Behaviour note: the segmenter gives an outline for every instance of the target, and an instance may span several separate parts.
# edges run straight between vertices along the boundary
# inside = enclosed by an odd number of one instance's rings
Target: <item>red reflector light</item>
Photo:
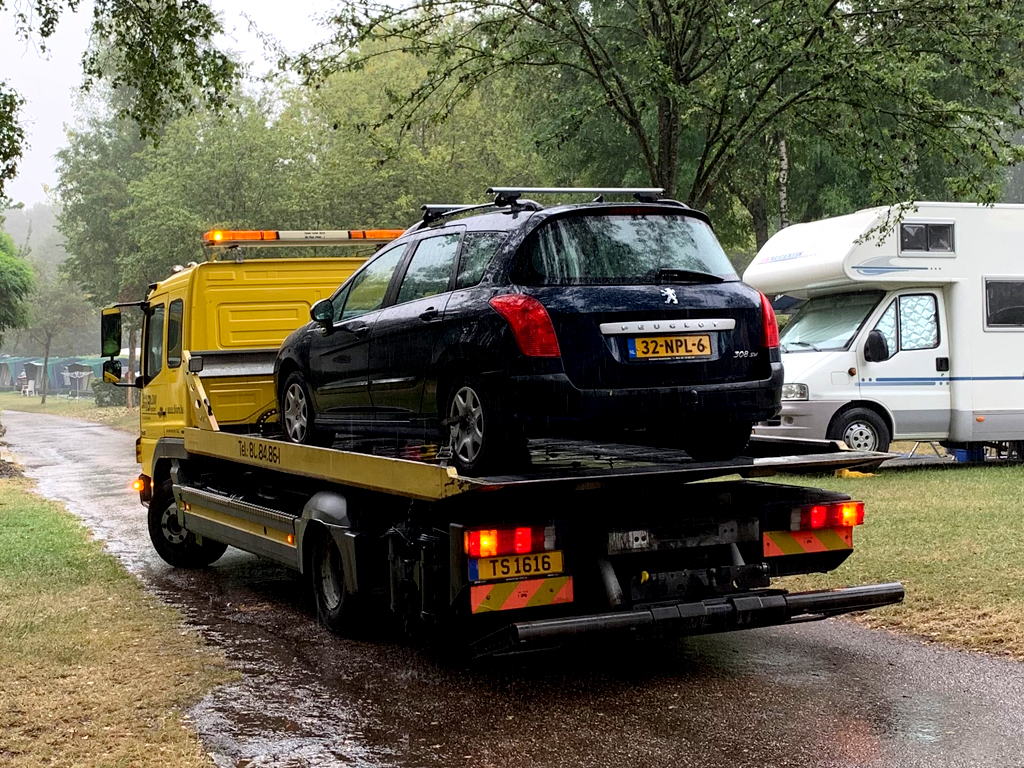
[[[513,528],[465,531],[464,536],[464,551],[471,558],[476,559],[555,550],[555,526],[524,526]]]
[[[763,322],[763,331],[764,345],[767,349],[779,347],[779,332],[778,325],[775,313],[767,296],[761,293],[761,298]]]
[[[520,294],[508,294],[491,298],[489,304],[510,324],[518,346],[524,355],[532,357],[560,357],[560,350],[555,332],[549,315],[543,304],[535,298]]]
[[[803,507],[793,510],[791,521],[791,530],[809,530],[843,528],[850,528],[864,523],[865,504],[860,501],[844,501]]]

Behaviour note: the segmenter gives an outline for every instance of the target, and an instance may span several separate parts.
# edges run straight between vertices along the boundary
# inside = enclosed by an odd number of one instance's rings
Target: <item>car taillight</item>
[[[508,294],[492,297],[489,303],[510,325],[518,345],[523,354],[532,357],[560,357],[560,350],[554,328],[549,315],[543,304],[535,298],[520,294]]]
[[[763,334],[764,346],[769,349],[779,347],[779,331],[776,316],[769,300],[765,294],[760,294],[761,300],[763,324]]]
[[[791,517],[791,531],[810,530],[829,528],[844,528],[862,525],[864,521],[864,503],[860,501],[844,501],[801,507],[793,510]]]
[[[550,551],[555,551],[555,526],[524,526],[513,528],[476,530],[466,531],[464,535],[464,551],[471,558],[482,558]]]

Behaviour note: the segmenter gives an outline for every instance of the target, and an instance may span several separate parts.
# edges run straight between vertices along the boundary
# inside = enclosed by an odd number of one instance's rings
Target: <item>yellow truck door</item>
[[[151,440],[163,437],[183,437],[186,425],[186,414],[184,406],[185,390],[183,380],[184,372],[182,366],[184,302],[182,298],[165,296],[151,298],[143,340],[143,373],[145,385],[141,393],[140,424],[142,437]]]

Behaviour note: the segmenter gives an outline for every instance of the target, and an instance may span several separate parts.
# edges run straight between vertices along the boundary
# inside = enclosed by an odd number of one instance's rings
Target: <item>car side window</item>
[[[403,303],[447,292],[460,238],[458,232],[444,235],[427,238],[420,241],[405,273],[399,293],[397,303]]]
[[[144,373],[148,380],[155,378],[161,371],[163,366],[164,344],[164,329],[165,307],[162,303],[152,308],[147,322],[146,341],[146,356]]]
[[[337,293],[332,299],[333,317],[333,322],[337,323],[341,321],[344,307],[349,293],[349,286],[345,286],[342,290]]]
[[[467,234],[463,240],[456,283],[456,289],[471,287],[479,283],[486,268],[495,252],[506,237],[506,233],[498,232],[477,232]]]
[[[349,320],[380,308],[386,296],[391,279],[404,253],[404,248],[398,247],[379,255],[354,277],[348,288],[348,294],[343,306],[340,320]]]
[[[886,309],[874,328],[879,331],[886,340],[890,356],[895,354],[898,350],[897,323],[897,303],[893,300]]]
[[[938,323],[936,298],[930,294],[906,295],[899,297],[900,345],[901,350],[918,350],[938,347]]]

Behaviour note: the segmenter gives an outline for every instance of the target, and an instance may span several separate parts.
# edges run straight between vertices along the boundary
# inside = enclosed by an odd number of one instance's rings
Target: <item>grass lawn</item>
[[[61,397],[48,396],[44,406],[39,396],[26,397],[14,392],[1,392],[0,397],[0,410],[7,410],[49,414],[74,418],[101,423],[130,432],[137,432],[139,428],[139,412],[137,408],[132,410],[117,406],[98,408],[91,398],[71,400]]]
[[[789,589],[805,589],[842,586],[894,580],[903,581],[908,593],[904,604],[860,614],[859,619],[868,625],[903,630],[957,646],[1024,657],[1024,536],[1020,530],[1024,514],[1024,468],[1019,466],[956,467],[932,469],[884,470],[869,478],[843,479],[820,477],[785,478],[781,481],[841,491],[866,502],[865,524],[854,531],[854,554],[832,574],[796,577],[780,582]]]
[[[183,725],[179,708],[232,676],[219,655],[203,646],[197,636],[183,630],[179,613],[156,602],[62,507],[33,495],[27,480],[0,479],[0,657],[5,672],[0,677],[0,764],[14,768],[33,766],[107,766],[158,765],[172,768],[213,765],[196,736]]]

